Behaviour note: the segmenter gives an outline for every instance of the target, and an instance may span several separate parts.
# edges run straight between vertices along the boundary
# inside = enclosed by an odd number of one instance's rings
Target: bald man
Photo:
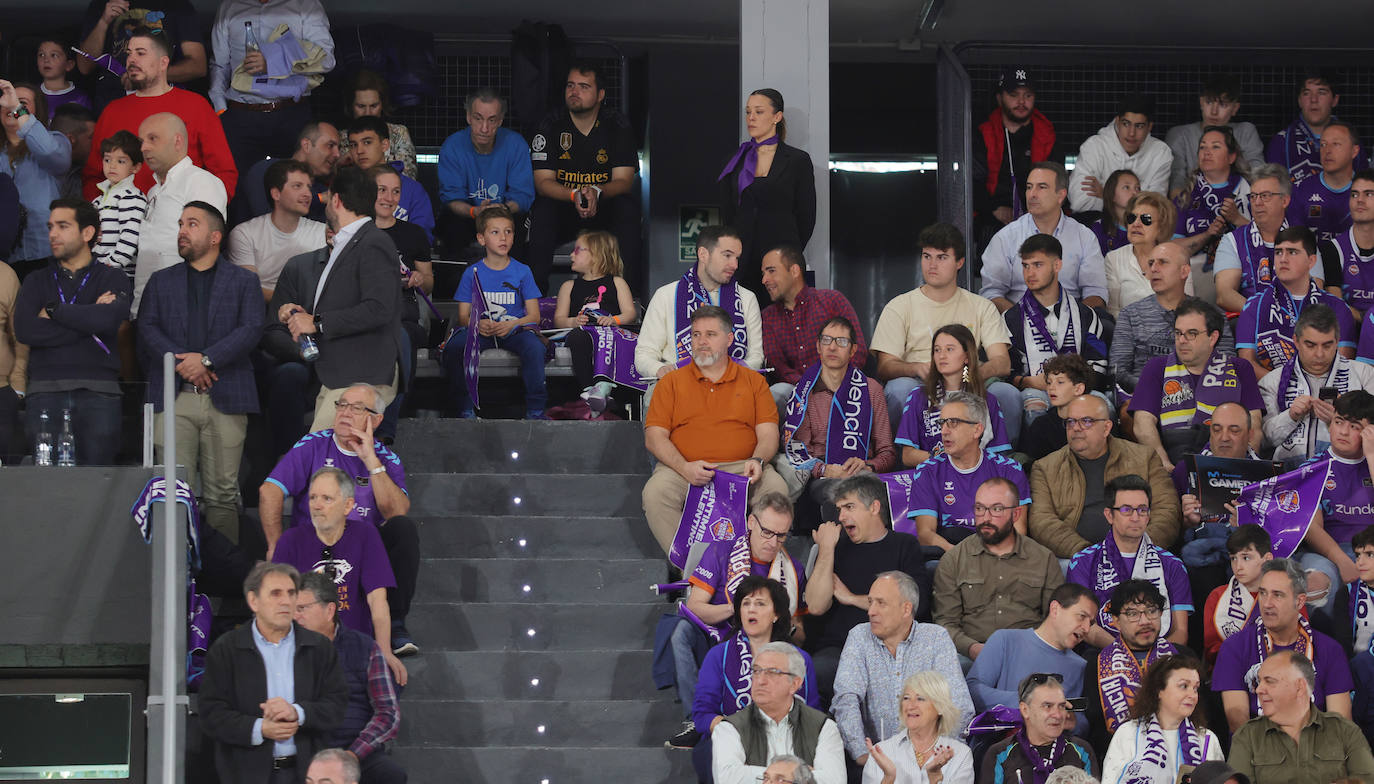
[[[156,113],[144,119],[138,128],[144,163],[153,173],[155,183],[148,194],[148,208],[140,232],[139,250],[136,264],[133,313],[136,317],[142,293],[153,273],[181,262],[177,247],[178,222],[185,204],[194,201],[202,201],[216,207],[223,215],[226,209],[227,195],[223,182],[213,174],[193,164],[187,153],[187,127],[179,116],[169,113]]]

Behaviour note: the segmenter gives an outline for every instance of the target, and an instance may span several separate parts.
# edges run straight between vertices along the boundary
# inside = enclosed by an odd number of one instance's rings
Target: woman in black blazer
[[[750,139],[742,144],[720,175],[722,221],[741,232],[744,252],[734,279],[755,293],[763,306],[771,300],[762,285],[761,260],[766,252],[782,244],[791,244],[803,249],[813,233],[816,216],[816,199],[812,161],[806,152],[784,143],[786,133],[783,96],[776,90],[768,88],[753,91],[745,104],[746,126]]]

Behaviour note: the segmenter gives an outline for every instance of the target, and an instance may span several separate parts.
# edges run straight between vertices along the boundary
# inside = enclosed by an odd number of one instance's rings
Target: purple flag
[[[1004,732],[1022,727],[1024,721],[1018,709],[1000,704],[992,706],[987,710],[974,717],[967,730],[969,734]]]
[[[1323,491],[1335,488],[1334,480],[1330,478],[1330,457],[1307,462],[1294,470],[1243,488],[1236,501],[1239,525],[1259,524],[1271,535],[1273,555],[1278,558],[1289,558],[1303,540],[1317,511],[1321,508]]]
[[[647,390],[649,382],[638,374],[634,365],[634,355],[637,342],[637,335],[622,328],[589,325],[582,328],[594,336],[593,373],[596,378],[608,380],[616,384],[632,388],[642,392]]]
[[[104,68],[111,73],[117,76],[123,76],[126,72],[125,66],[107,53],[97,57],[89,54],[75,47],[70,47],[73,52],[86,58],[96,64]]]
[[[916,535],[916,527],[915,520],[907,517],[910,506],[910,498],[912,483],[917,471],[913,470],[882,474],[877,474],[887,487],[893,530]]]
[[[747,512],[748,478],[721,470],[716,470],[710,483],[703,486],[689,486],[684,511],[668,555],[670,561],[679,568],[683,568],[692,545],[701,542],[729,541],[744,533]]]
[[[478,395],[480,356],[481,352],[478,325],[480,320],[486,311],[486,303],[479,276],[474,270],[471,300],[471,313],[464,348],[464,375],[468,393],[474,410],[480,406]]]

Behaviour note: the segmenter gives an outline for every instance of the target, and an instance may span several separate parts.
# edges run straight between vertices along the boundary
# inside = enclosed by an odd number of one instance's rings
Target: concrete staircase
[[[683,714],[671,691],[655,692],[650,678],[653,628],[667,605],[647,590],[665,577],[665,562],[643,520],[639,493],[649,469],[640,425],[632,422],[546,422],[414,419],[402,421],[395,445],[407,468],[413,515],[420,521],[424,563],[408,625],[423,653],[406,661],[412,678],[401,700],[403,721],[396,751],[415,782],[570,784],[578,782],[694,782],[689,753],[662,748]]]

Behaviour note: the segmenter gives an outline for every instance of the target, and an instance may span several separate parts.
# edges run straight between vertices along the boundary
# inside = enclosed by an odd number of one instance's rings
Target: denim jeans
[[[686,717],[691,717],[701,662],[712,645],[710,638],[693,623],[684,618],[679,621],[672,634],[671,640],[676,676],[676,689]]]
[[[483,350],[490,348],[501,348],[517,353],[521,362],[521,377],[524,384],[527,411],[543,411],[547,401],[547,391],[545,377],[545,346],[535,333],[526,329],[520,329],[503,338],[479,337],[479,347]],[[473,404],[469,397],[466,386],[463,350],[466,340],[467,328],[460,328],[448,339],[442,360],[442,364],[460,411],[470,410]]]

